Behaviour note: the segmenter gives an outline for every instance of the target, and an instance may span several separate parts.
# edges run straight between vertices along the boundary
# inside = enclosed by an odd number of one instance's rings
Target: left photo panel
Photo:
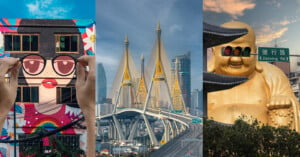
[[[95,46],[96,35],[95,10],[95,0],[78,1],[66,0],[50,0],[46,1],[38,0],[24,0],[18,1],[14,0],[16,4],[13,8],[10,8],[12,1],[0,2],[1,9],[0,26],[0,112],[0,127],[1,131],[0,144],[0,156],[6,157],[39,156],[49,155],[58,156],[78,156],[82,155],[91,156],[95,156]]]

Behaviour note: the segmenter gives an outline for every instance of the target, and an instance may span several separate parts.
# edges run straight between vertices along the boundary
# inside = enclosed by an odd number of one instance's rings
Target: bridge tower
[[[123,57],[123,61],[120,65],[119,69],[122,68],[123,68],[122,73],[120,84],[119,82],[117,82],[119,85],[119,89],[117,93],[115,101],[115,106],[114,111],[115,113],[116,109],[128,108],[133,107],[135,101],[135,97],[134,80],[135,79],[131,69],[130,66],[130,62],[129,57],[130,59],[129,50],[129,43],[128,36],[126,36],[124,41],[125,45],[125,48]]]
[[[142,54],[141,59],[141,74],[138,86],[136,93],[136,98],[135,107],[139,109],[143,109],[145,100],[146,100],[147,94],[147,87],[145,79],[144,68],[144,57]]]
[[[147,110],[156,111],[165,110],[172,110],[172,106],[173,107],[171,98],[169,85],[170,83],[170,71],[170,64],[168,59],[167,58],[161,39],[161,32],[160,23],[158,23],[157,30],[156,29],[157,35],[157,37],[153,52],[152,53],[152,57],[154,60],[154,62],[149,64],[150,66],[154,64],[154,68],[150,82],[150,84],[145,103],[144,107],[144,111]],[[149,68],[153,68],[153,65],[152,67]],[[150,61],[151,63],[151,58]]]
[[[172,97],[173,109],[178,112],[182,112],[186,113],[185,101],[184,101],[182,93],[180,86],[178,72],[179,74],[178,65],[178,58],[176,58],[175,63],[175,76],[174,83],[172,89]]]

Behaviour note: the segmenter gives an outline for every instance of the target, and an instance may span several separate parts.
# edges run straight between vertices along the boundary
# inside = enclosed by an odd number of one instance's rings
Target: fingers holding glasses
[[[76,87],[78,88],[82,87],[85,83],[86,74],[84,66],[80,63],[77,63],[76,71],[77,75],[76,73],[77,77],[76,75],[77,78],[76,83]]]
[[[11,87],[16,88],[18,87],[18,80],[19,72],[21,65],[22,65],[20,61],[19,60],[11,70],[10,85]]]
[[[96,84],[92,82],[95,82],[95,56],[82,56],[77,59],[78,63],[82,65],[82,67],[78,68],[80,74],[84,76],[78,76],[77,77],[78,80],[78,77],[80,77],[81,81],[85,79],[85,78],[89,80],[88,81],[87,84],[92,83],[91,85],[92,85]],[[84,66],[88,66],[88,72],[86,77],[86,73],[85,72],[85,76],[82,71]]]
[[[8,73],[15,67],[16,67],[19,62],[19,59],[18,58],[8,57],[6,58],[0,58],[0,68],[1,68],[0,72],[0,76],[2,77],[6,76],[4,75]]]

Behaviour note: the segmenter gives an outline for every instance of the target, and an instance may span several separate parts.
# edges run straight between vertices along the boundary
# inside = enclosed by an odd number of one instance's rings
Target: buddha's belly
[[[242,116],[245,116],[246,119],[256,119],[261,122],[263,123],[267,123],[268,116],[267,109],[265,104],[216,104],[208,104],[208,118],[217,121],[225,123],[230,123],[230,124],[234,123],[234,121],[238,119]]]

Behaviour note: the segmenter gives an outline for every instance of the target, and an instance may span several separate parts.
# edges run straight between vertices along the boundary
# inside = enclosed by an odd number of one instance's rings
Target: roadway
[[[132,116],[133,117],[139,114],[144,114],[149,116],[156,117],[162,119],[170,119],[178,122],[186,126],[186,130],[182,132],[172,139],[167,143],[163,145],[157,150],[151,153],[150,157],[164,156],[169,157],[183,157],[187,156],[191,157],[193,156],[197,157],[202,156],[203,131],[202,127],[202,123],[192,123],[192,119],[197,117],[189,115],[180,113],[173,113],[166,111],[160,111],[157,113],[147,111],[143,112],[143,110],[131,108],[127,108],[120,110],[113,115],[119,118],[125,117],[127,118]],[[112,119],[112,114],[101,116],[97,118],[104,119]]]
[[[162,145],[159,149],[155,151],[150,154],[150,157],[164,156],[165,157],[188,157],[186,156],[193,157],[197,157],[202,156],[203,131],[202,124],[203,123],[192,123],[192,121],[188,118],[184,121],[189,124],[188,125],[187,129],[174,138],[164,145]],[[181,116],[180,113],[179,116]]]

